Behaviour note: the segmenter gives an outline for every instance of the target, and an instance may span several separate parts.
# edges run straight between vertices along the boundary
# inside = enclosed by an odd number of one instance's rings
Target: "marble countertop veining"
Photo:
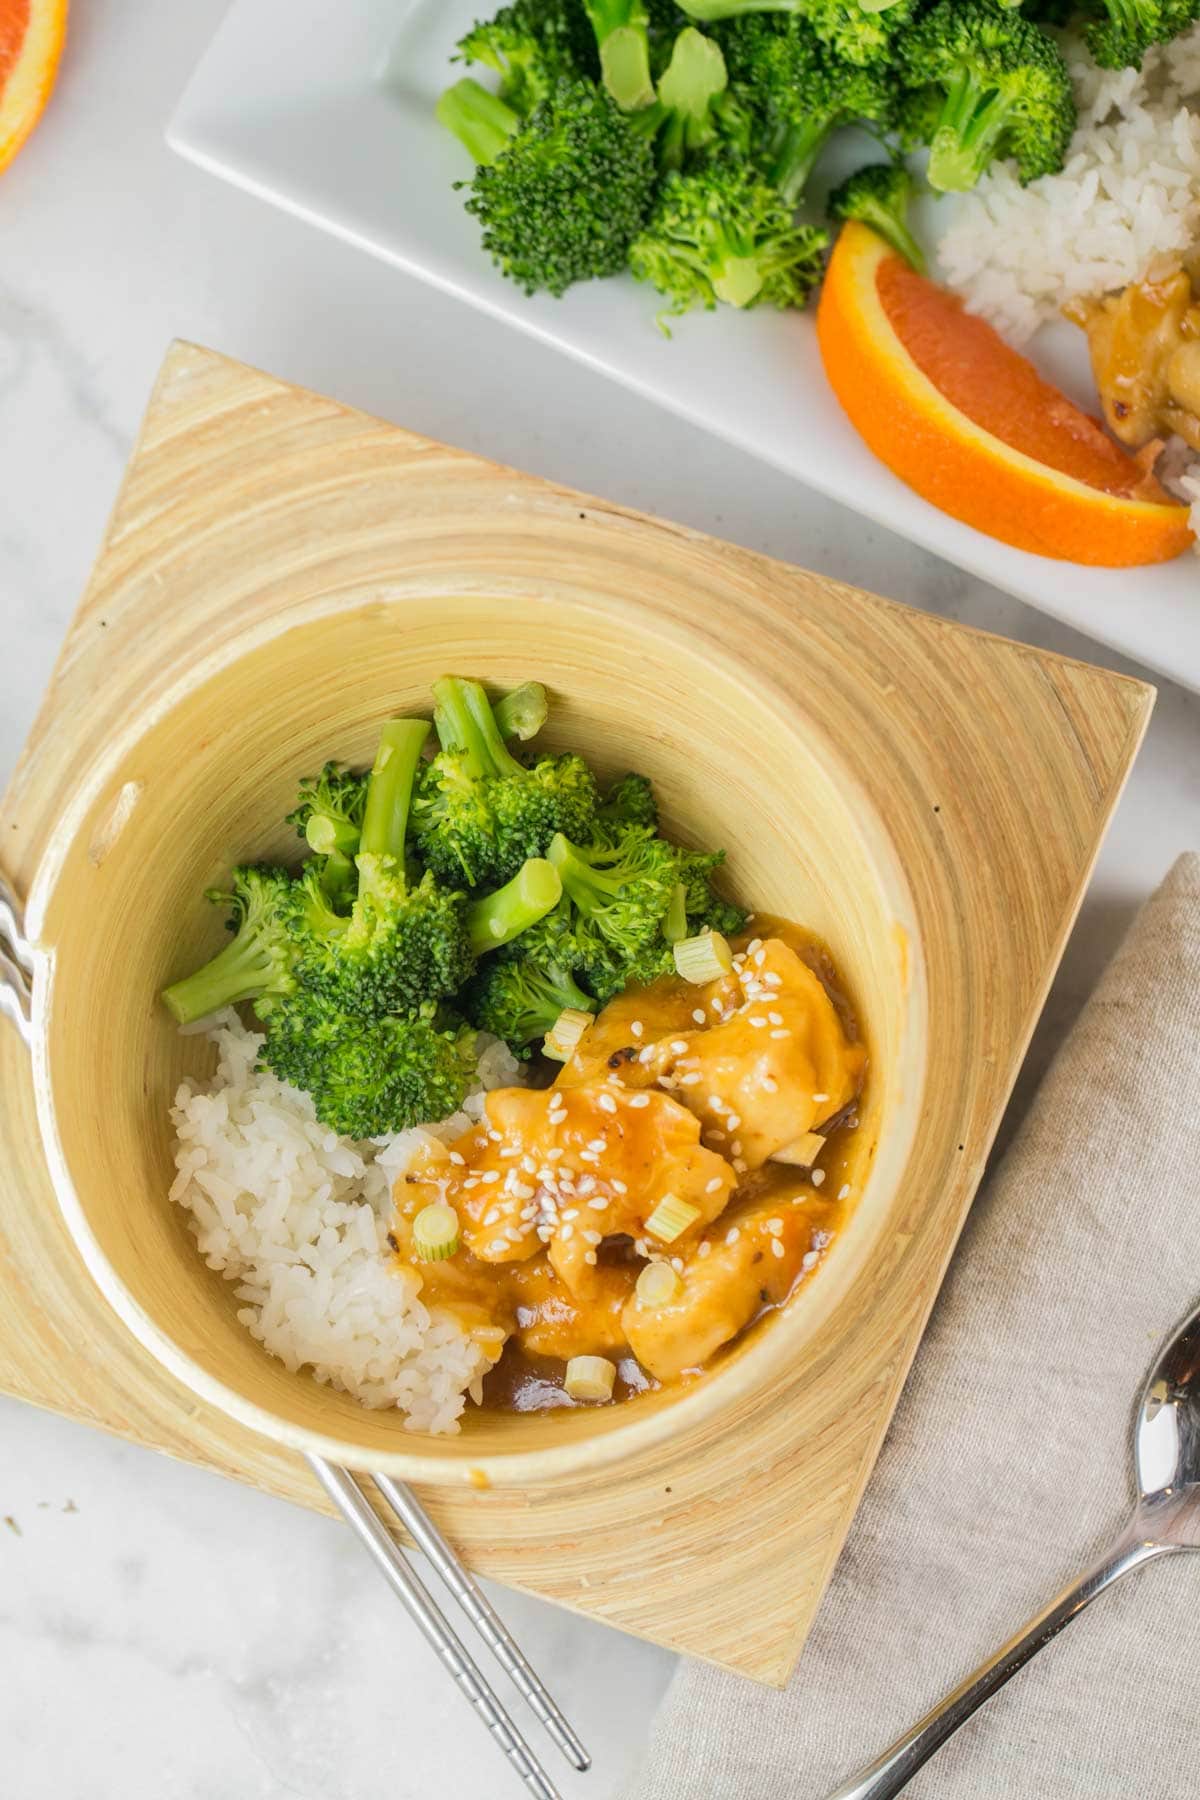
[[[162,125],[223,10],[223,0],[153,7],[140,0],[93,0],[74,9],[62,82],[38,135],[0,182],[0,609],[7,653],[0,662],[0,777],[11,769],[85,579],[158,362],[171,337],[191,338],[447,441],[699,527],[970,623],[1101,662],[1116,659],[1056,625],[485,318],[187,167],[164,148]],[[359,1551],[334,1524],[12,1402],[0,1401],[0,1789],[7,1800],[343,1800],[384,1792],[398,1800],[491,1800],[520,1790]],[[1200,700],[1166,685],[1031,1053],[1014,1114],[1136,908],[1181,849],[1200,846]],[[565,1795],[613,1800],[638,1753],[673,1660],[664,1653],[519,1596],[499,1595],[501,1605],[594,1749],[594,1772],[562,1781]]]

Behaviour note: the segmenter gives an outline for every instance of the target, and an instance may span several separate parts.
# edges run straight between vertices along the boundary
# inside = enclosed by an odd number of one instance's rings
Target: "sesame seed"
[[[781,1025],[783,1022],[783,1016],[778,1012],[773,1010],[768,1012],[768,1016],[769,1022],[773,1025]]]
[[[747,949],[748,955],[758,951],[762,948],[762,940],[758,937],[754,937],[749,943]]]
[[[490,1184],[496,1182],[500,1179],[499,1171],[492,1169],[484,1172],[481,1178],[484,1184]]]
[[[449,1160],[454,1164],[458,1166],[465,1166],[465,1160],[461,1153],[455,1150],[451,1150],[449,1154]]]
[[[785,1252],[783,1244],[778,1238],[773,1238],[771,1242],[771,1249],[774,1256],[780,1259],[784,1258]]]
[[[783,1230],[783,1221],[778,1218],[772,1218],[766,1222],[766,1229],[772,1236],[777,1237],[781,1235]]]
[[[488,1140],[492,1142],[502,1142],[502,1133],[494,1129],[489,1129],[487,1133]]]
[[[706,1184],[705,1193],[712,1193],[717,1191],[723,1186],[723,1181],[721,1177],[714,1177]]]
[[[786,1028],[776,1028],[771,1030],[770,1035],[772,1039],[785,1039],[790,1038],[791,1034],[790,1030]]]
[[[725,1241],[727,1245],[731,1246],[737,1243],[740,1237],[740,1231],[737,1227],[733,1227],[726,1235]]]
[[[601,1136],[588,1141],[588,1149],[598,1152],[604,1151],[607,1147],[607,1139]]]
[[[850,1196],[851,1189],[848,1183],[841,1187],[837,1196],[839,1200],[844,1200]]]
[[[560,1160],[564,1154],[564,1150],[561,1146],[556,1146],[546,1150],[546,1162],[554,1162]]]
[[[574,1228],[572,1224],[568,1223],[562,1226],[560,1236],[563,1243],[570,1241],[573,1236]]]
[[[711,1252],[711,1244],[708,1240],[704,1240],[699,1245],[697,1251],[698,1258],[705,1258],[709,1256]]]
[[[581,1237],[588,1243],[592,1245],[597,1245],[602,1242],[603,1234],[593,1229],[581,1229]]]
[[[537,1227],[537,1237],[544,1243],[548,1241],[553,1235],[553,1227],[549,1224],[543,1224]]]
[[[595,1267],[597,1261],[597,1254],[594,1249],[586,1252],[584,1258],[585,1263]]]
[[[826,1093],[815,1093],[812,1097],[813,1103],[827,1103],[831,1097]]]
[[[720,1116],[728,1111],[726,1103],[718,1096],[714,1094],[709,1096],[708,1103],[709,1108]]]
[[[782,983],[782,978],[776,971],[766,971],[763,976],[764,982],[773,987],[779,987]]]
[[[633,1094],[628,1103],[633,1108],[644,1108],[650,1105],[650,1096],[644,1092]]]
[[[614,1191],[623,1195],[627,1193],[627,1184],[623,1181],[617,1178],[610,1178],[610,1184]]]
[[[818,1187],[825,1181],[825,1171],[817,1168],[812,1171],[810,1179],[813,1186]]]
[[[741,1141],[735,1138],[731,1142],[730,1147],[731,1155],[735,1157],[741,1155],[742,1146]]]
[[[710,1141],[720,1142],[724,1142],[727,1134],[723,1131],[715,1128],[707,1131],[707,1136]]]
[[[463,1182],[464,1191],[473,1189],[479,1185],[480,1179],[478,1176],[472,1175]]]
[[[689,1047],[685,1039],[676,1039],[671,1042],[670,1047],[671,1051],[677,1056],[685,1055]]]
[[[740,1126],[742,1122],[741,1117],[731,1112],[725,1122],[730,1131],[736,1131]]]
[[[578,1183],[578,1193],[582,1196],[586,1196],[595,1190],[596,1183],[594,1177],[590,1174],[585,1174]]]
[[[535,1197],[536,1189],[526,1184],[518,1183],[512,1183],[510,1190],[512,1196],[519,1201],[526,1201]]]
[[[599,1213],[606,1211],[609,1205],[608,1197],[602,1196],[589,1199],[587,1203],[589,1208]]]
[[[773,1094],[778,1092],[778,1083],[773,1077],[767,1076],[762,1079],[762,1086],[765,1091]]]
[[[752,1028],[766,1028],[767,1021],[761,1016],[756,1015],[749,1018],[749,1023]]]
[[[801,1264],[801,1268],[806,1271],[811,1270],[816,1264],[818,1260],[818,1253],[815,1251],[808,1251],[802,1259]]]
[[[655,1046],[651,1045],[647,1045],[639,1052],[638,1061],[643,1064],[650,1062],[653,1058],[655,1053]]]
[[[536,1164],[534,1158],[529,1154],[525,1154],[521,1160],[520,1166],[523,1171],[530,1174],[536,1173]]]
[[[561,1216],[564,1221],[572,1221],[578,1217],[578,1208],[572,1208],[563,1212]]]
[[[518,1157],[521,1153],[519,1147],[506,1146],[499,1151],[499,1155],[501,1159],[510,1159]]]
[[[499,1209],[493,1208],[486,1214],[483,1222],[485,1227],[489,1227],[497,1223],[502,1215]]]
[[[631,1034],[634,1038],[639,1039],[643,1036],[644,1028],[642,1021],[634,1019],[630,1025],[630,1030]]]
[[[746,1172],[747,1168],[745,1161],[735,1155],[731,1159],[733,1167],[736,1173],[742,1174]]]
[[[693,1086],[699,1084],[703,1078],[699,1071],[694,1071],[680,1076],[678,1085],[683,1086]]]
[[[703,1027],[706,1022],[706,1012],[701,1008],[695,1008],[692,1013],[692,1018],[694,1022]]]
[[[613,1085],[622,1085],[620,1074],[614,1072],[609,1074],[606,1078],[608,1084]]]

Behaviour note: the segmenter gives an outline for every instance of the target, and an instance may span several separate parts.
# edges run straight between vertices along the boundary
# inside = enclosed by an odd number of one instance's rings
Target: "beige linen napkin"
[[[876,1755],[1092,1560],[1123,1522],[1132,1499],[1129,1446],[1132,1405],[1156,1345],[1200,1295],[1200,856],[1184,856],[1143,911],[1051,1069],[1017,1138],[977,1202],[872,1481],[797,1671],[784,1695],[692,1662],[676,1674],[628,1800],[815,1800]],[[1191,1800],[1200,1794],[1200,1556],[1156,1560],[1101,1597],[952,1739],[909,1785],[913,1800]]]

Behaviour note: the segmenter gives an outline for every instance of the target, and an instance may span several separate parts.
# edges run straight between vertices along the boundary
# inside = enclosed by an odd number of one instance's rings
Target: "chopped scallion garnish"
[[[682,1285],[680,1278],[667,1262],[658,1261],[649,1263],[640,1273],[635,1290],[639,1305],[646,1308],[656,1308],[669,1304],[676,1296]]]
[[[673,952],[676,969],[681,977],[695,985],[704,985],[730,973],[733,967],[732,953],[726,939],[718,932],[711,930],[675,943]]]
[[[825,1147],[825,1138],[818,1133],[808,1132],[789,1144],[776,1151],[771,1160],[804,1168],[811,1168],[816,1164]]]
[[[671,1243],[701,1217],[700,1209],[682,1200],[673,1193],[669,1193],[660,1200],[646,1222],[645,1229],[662,1242]]]
[[[565,1063],[571,1059],[583,1035],[593,1022],[593,1014],[577,1009],[565,1008],[560,1013],[543,1044],[544,1053],[551,1058]]]
[[[573,1398],[579,1400],[606,1401],[611,1399],[616,1373],[615,1365],[606,1358],[590,1355],[572,1357],[567,1364],[564,1383],[567,1393]]]
[[[455,1254],[459,1246],[458,1218],[453,1208],[441,1202],[428,1205],[417,1214],[413,1222],[413,1246],[419,1260],[426,1261],[444,1260]]]

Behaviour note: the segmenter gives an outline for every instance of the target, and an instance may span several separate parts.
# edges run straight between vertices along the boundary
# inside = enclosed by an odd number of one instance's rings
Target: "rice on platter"
[[[217,1071],[209,1081],[184,1080],[172,1106],[177,1174],[169,1197],[190,1212],[192,1229],[206,1263],[235,1285],[239,1319],[259,1342],[293,1371],[303,1369],[369,1407],[401,1409],[408,1430],[454,1433],[468,1393],[488,1369],[499,1347],[494,1332],[468,1333],[454,1317],[422,1304],[420,1275],[394,1258],[388,1240],[392,1185],[430,1137],[453,1140],[480,1118],[485,1090],[517,1081],[520,1066],[504,1044],[481,1036],[476,1088],[452,1118],[365,1144],[338,1136],[319,1123],[310,1097],[256,1066],[263,1039],[229,1008],[203,1027],[218,1055]]]

